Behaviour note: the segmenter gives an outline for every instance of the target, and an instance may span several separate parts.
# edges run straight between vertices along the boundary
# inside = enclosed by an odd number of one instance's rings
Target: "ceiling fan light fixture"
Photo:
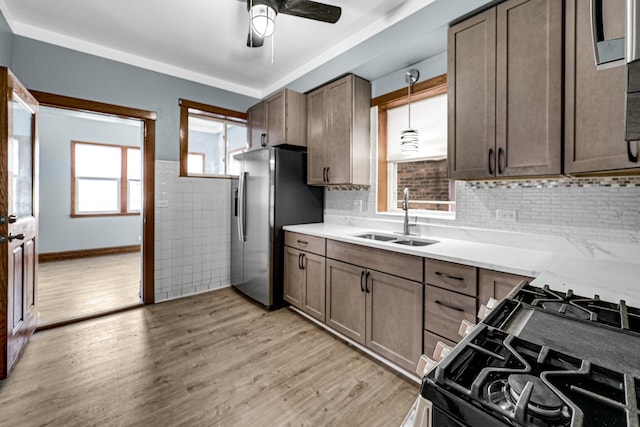
[[[250,10],[250,15],[251,25],[256,34],[262,37],[269,37],[273,34],[275,27],[275,20],[277,13],[275,9],[265,4],[253,4]]]

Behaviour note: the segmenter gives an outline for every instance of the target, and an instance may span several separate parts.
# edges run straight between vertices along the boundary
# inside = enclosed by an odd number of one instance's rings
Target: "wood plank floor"
[[[43,325],[103,312],[134,304],[140,301],[141,256],[139,252],[39,263],[37,293],[38,325]]]
[[[231,289],[226,289],[162,303],[59,328],[36,333],[9,378],[0,384],[0,424],[16,426],[304,426],[399,426],[417,396],[418,386],[375,362],[288,309],[269,312],[251,303]]]

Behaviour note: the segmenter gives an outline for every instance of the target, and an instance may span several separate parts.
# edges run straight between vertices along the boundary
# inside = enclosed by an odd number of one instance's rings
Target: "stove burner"
[[[564,302],[546,301],[541,304],[542,308],[546,310],[564,314],[569,317],[576,318],[584,320],[590,320],[591,316],[589,312],[585,310],[580,308]]]
[[[533,383],[533,389],[528,404],[529,410],[541,416],[548,417],[556,417],[560,415],[563,405],[563,401],[538,377],[527,374],[513,374],[508,377],[508,381],[511,397],[517,402],[528,382]]]

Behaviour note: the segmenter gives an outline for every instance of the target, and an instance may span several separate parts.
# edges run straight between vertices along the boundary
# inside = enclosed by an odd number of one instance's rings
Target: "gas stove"
[[[601,301],[597,296],[590,298],[531,286],[525,282],[496,307],[489,316],[458,344],[444,360],[422,380],[421,395],[433,403],[433,426],[483,426],[569,427],[592,426],[640,426],[640,310],[628,306],[622,301],[615,303]]]

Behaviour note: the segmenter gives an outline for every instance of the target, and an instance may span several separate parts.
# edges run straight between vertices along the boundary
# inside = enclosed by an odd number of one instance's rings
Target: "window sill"
[[[135,216],[140,216],[142,212],[130,212],[124,213],[116,212],[118,213],[91,213],[83,214],[71,213],[70,216],[72,218],[89,218],[102,217]]]
[[[201,178],[226,179],[230,179],[234,176],[228,175],[208,174],[187,174],[185,175],[183,174],[178,175],[182,178]]]
[[[410,220],[415,217],[422,218],[434,219],[449,220],[456,220],[456,213],[449,211],[425,211],[415,210],[409,209],[409,216]],[[401,210],[392,210],[394,211],[380,212],[376,212],[377,215],[387,215],[393,217],[404,217],[405,213]]]

